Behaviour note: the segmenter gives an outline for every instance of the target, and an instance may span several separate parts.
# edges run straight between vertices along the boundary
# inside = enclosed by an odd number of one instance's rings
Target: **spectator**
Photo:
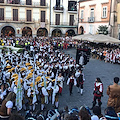
[[[105,117],[100,118],[100,120],[119,120],[119,119],[114,109],[115,108],[109,107],[108,106],[105,110]]]
[[[113,85],[108,86],[107,90],[107,94],[109,97],[107,105],[109,107],[113,107],[115,109],[116,113],[119,112],[120,112],[120,101],[119,103],[120,99],[120,85],[118,85],[119,79],[120,78],[116,77],[115,76]]]
[[[11,115],[11,111],[13,106],[13,102],[15,101],[15,97],[16,97],[15,93],[11,92],[10,92],[2,103],[0,110],[0,115],[3,116],[7,116]]]
[[[104,116],[101,114],[101,108],[99,106],[95,106],[93,107],[93,111],[94,115],[90,118],[93,120],[100,120],[98,119]]]
[[[91,118],[87,111],[83,109],[81,109],[79,113],[80,120],[91,120]]]

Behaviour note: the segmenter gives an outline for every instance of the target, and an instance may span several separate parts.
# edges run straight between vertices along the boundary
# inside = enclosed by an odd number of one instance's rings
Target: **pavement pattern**
[[[94,59],[91,58],[89,63],[86,65],[85,66],[85,70],[84,68],[83,72],[85,76],[84,89],[83,96],[79,95],[81,94],[77,92],[77,87],[74,86],[73,91],[73,93],[70,97],[69,92],[69,87],[65,84],[62,92],[62,96],[59,97],[59,109],[63,109],[64,107],[64,106],[68,105],[70,109],[76,106],[79,107],[84,105],[90,107],[92,107],[93,96],[93,92],[94,84],[96,77],[100,77],[104,87],[104,91],[102,99],[102,107],[101,105],[102,112],[104,115],[104,110],[107,106],[108,95],[106,94],[107,88],[109,85],[113,84],[113,81],[114,77],[120,77],[120,65],[118,64],[104,63],[106,62]],[[68,54],[74,58],[76,58],[76,50],[74,49],[70,49],[63,51]]]

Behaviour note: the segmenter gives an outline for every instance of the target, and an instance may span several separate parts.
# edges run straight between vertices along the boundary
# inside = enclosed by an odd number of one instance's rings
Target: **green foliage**
[[[22,53],[23,51],[23,49],[20,49],[16,52],[18,53]]]
[[[97,30],[98,30],[98,34],[102,34],[107,35],[108,33],[108,28],[105,24],[105,26],[101,25],[102,26],[99,26]]]

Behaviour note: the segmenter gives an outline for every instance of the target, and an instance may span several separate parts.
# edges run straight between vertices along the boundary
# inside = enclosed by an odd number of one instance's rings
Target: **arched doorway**
[[[66,36],[74,36],[75,35],[75,31],[73,30],[68,30],[65,35]]]
[[[80,28],[80,34],[84,34],[84,29],[81,25]]]
[[[32,36],[32,29],[29,27],[24,27],[22,30],[22,36]]]
[[[54,29],[52,32],[52,37],[61,37],[62,35],[62,33],[60,29]]]
[[[48,35],[48,30],[45,28],[39,28],[37,31],[37,35],[38,37],[43,36],[47,37]]]
[[[2,28],[1,32],[1,36],[12,36],[10,37],[15,36],[15,31],[13,27],[9,26],[6,26]]]

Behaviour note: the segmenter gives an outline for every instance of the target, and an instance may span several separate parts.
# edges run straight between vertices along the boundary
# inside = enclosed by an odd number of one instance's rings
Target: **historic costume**
[[[76,85],[77,83],[75,78],[73,74],[68,80],[67,83],[67,85],[69,85],[70,96],[72,93],[73,85],[77,86]]]

